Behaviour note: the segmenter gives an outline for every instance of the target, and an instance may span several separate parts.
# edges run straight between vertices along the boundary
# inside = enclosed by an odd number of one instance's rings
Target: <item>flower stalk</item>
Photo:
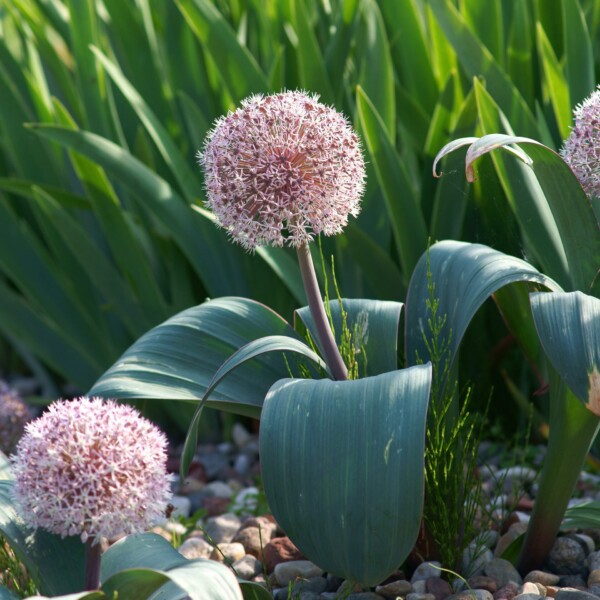
[[[297,248],[297,252],[302,279],[307,296],[308,303],[315,325],[318,337],[318,341],[327,363],[335,380],[348,380],[348,371],[335,341],[325,310],[308,244],[304,243]]]
[[[90,591],[99,589],[100,585],[100,571],[102,548],[100,543],[90,538],[86,541],[85,548],[85,568],[84,591]]]

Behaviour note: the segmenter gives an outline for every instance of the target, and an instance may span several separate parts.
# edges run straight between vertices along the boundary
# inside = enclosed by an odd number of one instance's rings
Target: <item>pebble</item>
[[[492,577],[485,575],[475,575],[477,576],[470,577],[467,581],[469,587],[473,589],[484,589],[488,591],[493,594],[497,591],[499,586],[496,580]]]
[[[462,566],[462,570],[466,575],[471,576],[481,574],[484,568],[490,561],[494,559],[494,553],[489,549],[472,543],[463,551]]]
[[[244,547],[247,554],[252,555],[260,559],[262,556],[262,550],[268,541],[261,538],[261,533],[258,527],[247,527],[239,530],[233,537],[232,541],[241,543]]]
[[[533,570],[526,575],[523,582],[528,582],[537,583],[541,584],[545,586],[553,586],[557,585],[560,579],[560,576],[555,574],[544,571],[538,570]]]
[[[515,596],[515,600],[540,600],[544,598],[543,596],[542,596],[538,593],[520,593]]]
[[[302,554],[288,537],[280,537],[278,538],[274,538],[267,544],[263,547],[263,555],[269,573],[273,572],[276,566],[281,563],[289,561],[304,559]]]
[[[207,484],[203,487],[201,491],[203,497],[211,497],[231,499],[233,495],[233,491],[230,486],[226,483],[221,481],[214,481]]]
[[[499,589],[493,596],[494,600],[511,600],[518,594],[520,587],[516,582],[510,581],[509,583]]]
[[[412,592],[413,593],[409,593],[406,597],[406,600],[436,600],[434,595],[426,593],[424,594]]]
[[[247,430],[244,426],[239,423],[235,423],[232,428],[231,433],[233,441],[235,445],[238,449],[242,449],[250,443],[254,438]]]
[[[231,542],[233,538],[240,528],[241,522],[239,517],[232,513],[226,513],[215,517],[208,518],[204,525],[204,530],[208,539],[217,544],[225,542]]]
[[[471,590],[464,590],[450,596],[449,596],[448,600],[493,600],[494,597],[489,591],[480,589],[473,589]]]
[[[485,575],[494,579],[498,587],[500,588],[512,581],[520,585],[522,582],[522,578],[514,566],[507,560],[500,558],[494,558],[485,565],[483,569]]]
[[[452,589],[450,585],[447,581],[443,579],[439,576],[434,576],[426,579],[426,591],[434,596],[436,600],[443,600],[452,594]],[[419,582],[413,583],[413,587],[417,592],[416,587]]]
[[[248,580],[252,579],[262,571],[262,564],[256,557],[246,553],[246,555],[235,561],[231,566],[240,578]]]
[[[562,589],[557,592],[555,599],[558,600],[598,600],[599,597],[584,591],[573,589]]]
[[[563,536],[556,540],[548,557],[547,562],[549,569],[553,572],[562,575],[580,574],[584,568],[584,563],[586,556],[584,550],[578,540],[574,539],[570,536]]]
[[[300,580],[293,584],[291,594],[292,598],[296,597],[299,594],[303,594],[308,592],[316,594],[319,594],[325,591],[327,586],[326,578],[319,576],[309,578]]]
[[[187,518],[191,515],[191,506],[192,504],[189,498],[185,496],[174,495],[170,498],[169,502],[174,508],[171,517],[176,518],[180,516]]]
[[[211,559],[220,562],[234,563],[234,562],[243,558],[246,554],[244,547],[240,543],[224,542],[218,544],[213,550],[210,556]]]
[[[442,572],[440,569],[441,563],[437,561],[426,561],[428,562],[421,563],[415,570],[411,578],[411,584],[419,580],[427,580],[431,577],[441,577]]]
[[[275,578],[279,586],[286,586],[291,582],[298,578],[307,579],[313,577],[318,577],[323,574],[323,570],[319,567],[310,561],[304,560],[296,560],[294,561],[282,562],[276,565],[274,571]]]
[[[520,595],[529,594],[545,596],[545,588],[542,590],[538,584],[531,582],[525,582],[522,586],[520,591]]]
[[[209,558],[214,548],[204,539],[196,537],[192,537],[185,540],[178,549],[179,553],[191,560],[201,558]]]
[[[428,593],[427,586],[427,582],[424,580],[419,580],[412,583],[413,592],[416,593],[425,594],[423,593]],[[442,579],[435,577],[437,578],[429,578],[432,579],[440,580]]]
[[[380,585],[375,588],[375,592],[386,598],[395,598],[399,596],[405,597],[408,594],[414,591],[410,582],[405,580],[397,580],[384,585]]]

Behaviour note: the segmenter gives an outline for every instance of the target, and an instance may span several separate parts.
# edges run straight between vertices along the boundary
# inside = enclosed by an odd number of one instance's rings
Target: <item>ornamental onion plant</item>
[[[82,397],[72,401],[54,402],[43,415],[27,425],[25,434],[17,445],[16,454],[11,457],[15,482],[13,491],[16,509],[27,526],[41,528],[61,536],[79,536],[86,545],[85,590],[91,590],[99,588],[101,548],[101,538],[144,531],[164,515],[170,495],[170,477],[166,470],[166,438],[159,429],[130,406],[95,398]]]
[[[349,215],[355,216],[359,213],[361,196],[364,190],[365,168],[359,139],[342,114],[318,102],[316,97],[297,90],[268,96],[255,95],[243,101],[241,108],[220,119],[207,137],[203,153],[199,153],[199,160],[204,170],[208,206],[233,240],[250,250],[262,245],[296,247],[303,280],[310,308],[317,327],[319,340],[329,366],[336,380],[347,380],[347,371],[328,323],[308,244],[317,234],[332,235],[339,234],[347,223]]]

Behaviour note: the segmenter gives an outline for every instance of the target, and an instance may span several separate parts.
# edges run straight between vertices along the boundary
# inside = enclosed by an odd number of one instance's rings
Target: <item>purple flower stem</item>
[[[324,354],[324,358],[335,380],[348,380],[348,372],[335,341],[325,310],[308,244],[306,242],[296,248],[304,286],[307,295],[308,303],[315,325],[319,343]]]
[[[100,586],[100,569],[102,549],[100,542],[93,544],[95,537],[90,537],[85,544],[86,548],[85,557],[86,562],[85,569],[85,574],[84,591],[98,590]]]

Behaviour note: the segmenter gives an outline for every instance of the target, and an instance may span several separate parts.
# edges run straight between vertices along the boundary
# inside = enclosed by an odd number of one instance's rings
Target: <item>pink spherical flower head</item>
[[[25,426],[33,417],[33,412],[16,391],[8,386],[4,381],[0,380],[0,450],[6,454],[10,454],[25,431]]]
[[[365,167],[359,140],[344,116],[335,110],[318,102],[316,97],[297,90],[264,97],[257,95],[244,100],[241,108],[219,119],[207,138],[203,152],[198,153],[200,163],[204,170],[208,206],[214,213],[218,222],[244,248],[252,250],[261,245],[299,246],[311,240],[315,234],[333,235],[341,232],[350,215],[357,216],[361,196],[364,190]]]
[[[565,142],[561,151],[561,155],[577,177],[582,187],[588,196],[600,197],[600,87],[582,103],[575,108],[574,113],[575,122],[569,137]]]
[[[28,526],[45,529],[62,537],[80,535],[83,542],[91,538],[95,544],[103,536],[107,537],[144,531],[164,514],[170,494],[170,477],[166,472],[167,440],[155,425],[143,418],[130,406],[96,398],[83,397],[76,400],[54,402],[42,416],[27,425],[25,434],[17,446],[16,455],[11,457],[15,481],[13,493],[18,512]]]

